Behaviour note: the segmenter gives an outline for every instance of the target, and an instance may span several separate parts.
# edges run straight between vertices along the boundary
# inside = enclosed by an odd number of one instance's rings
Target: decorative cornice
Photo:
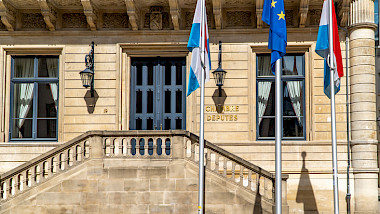
[[[88,24],[89,25],[91,30],[94,31],[96,30],[96,21],[97,19],[96,10],[93,5],[91,1],[92,0],[81,0],[82,5],[84,10],[84,14],[86,15],[86,19]]]
[[[299,26],[300,28],[304,28],[306,23],[308,13],[309,1],[310,0],[300,0],[299,15]]]
[[[47,2],[47,0],[37,0],[40,6],[41,10],[41,14],[43,15],[46,25],[50,31],[54,31],[55,29],[55,24],[56,18],[55,13],[56,15],[55,9],[52,5]]]
[[[138,9],[137,9],[135,4],[135,0],[125,0],[125,3],[127,8],[127,12],[129,17],[129,21],[131,25],[133,30],[138,30],[138,22],[139,18],[138,13],[139,15]]]
[[[170,13],[172,18],[172,22],[174,27],[174,30],[180,30],[180,26],[181,20],[180,21],[181,14],[181,10],[178,3],[178,0],[169,0],[170,9]]]
[[[221,0],[212,0],[213,8],[213,12],[214,16],[215,24],[216,29],[222,29],[222,4]]]
[[[257,23],[257,28],[261,28],[263,27],[262,14],[263,10],[263,6],[264,0],[257,0],[256,3],[256,7]]]
[[[15,8],[5,1],[4,0],[0,0],[0,14],[2,23],[5,25],[8,31],[14,31],[15,27]]]

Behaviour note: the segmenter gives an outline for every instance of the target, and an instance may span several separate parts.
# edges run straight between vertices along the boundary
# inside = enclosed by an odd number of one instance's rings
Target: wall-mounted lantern
[[[222,85],[223,87],[225,77],[227,72],[224,70],[223,70],[221,65],[222,61],[222,43],[223,42],[219,41],[219,47],[218,64],[218,68],[214,71],[212,72],[215,80],[216,86],[218,86],[219,96],[220,98],[222,95]]]
[[[89,53],[89,54],[86,55],[85,58],[86,69],[80,72],[81,79],[83,87],[87,88],[90,87],[91,95],[93,98],[94,94],[94,42],[92,42],[91,45],[91,49]]]

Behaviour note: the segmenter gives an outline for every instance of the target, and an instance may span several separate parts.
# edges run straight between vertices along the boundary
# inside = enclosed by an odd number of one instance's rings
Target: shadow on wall
[[[303,203],[303,207],[304,213],[308,213],[317,214],[319,213],[317,207],[315,197],[312,186],[311,181],[309,176],[309,172],[307,168],[305,163],[306,153],[304,150],[301,155],[303,159],[302,162],[301,176],[300,176],[298,188],[296,198],[296,202],[299,203]]]
[[[257,184],[256,191],[256,195],[254,207],[253,214],[261,214],[263,213],[262,209],[262,205],[261,202],[262,198],[260,194],[260,179],[259,177]]]
[[[91,90],[87,90],[86,95],[85,93],[84,99],[86,103],[88,113],[92,114],[93,113],[95,109],[96,103],[99,97],[99,96],[95,89],[92,95]]]

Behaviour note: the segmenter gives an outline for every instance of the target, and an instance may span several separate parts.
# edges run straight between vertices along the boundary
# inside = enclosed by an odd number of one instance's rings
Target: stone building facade
[[[199,90],[187,97],[186,92],[191,56],[186,47],[197,0],[0,0],[0,123],[0,173],[4,173],[88,131],[95,130],[106,130],[110,131],[182,129],[199,134]],[[206,83],[205,114],[205,139],[230,152],[270,172],[274,172],[274,150],[272,102],[274,92],[273,79],[268,70],[268,26],[261,21],[263,0],[206,0],[207,7],[212,65],[213,71],[218,66],[218,41],[222,41],[222,68],[227,71],[222,97],[217,96],[217,88],[213,80]],[[324,61],[314,52],[323,2],[311,0],[285,1],[285,9],[288,32],[287,56],[283,62],[284,126],[283,155],[283,173],[288,174],[287,187],[287,201],[290,213],[333,213],[333,207],[330,120],[330,102],[323,92],[323,71]],[[339,187],[339,200],[341,212],[345,211],[347,187],[347,141],[351,142],[351,160],[350,174],[351,210],[356,213],[378,213],[378,147],[376,115],[375,34],[377,27],[374,21],[374,0],[338,0],[336,4],[344,68],[348,81],[343,76],[340,92],[336,95]],[[91,41],[94,41],[95,97],[91,97],[88,89],[82,87],[79,72],[85,69],[85,55],[89,53]],[[349,119],[346,110],[346,93],[349,100]],[[345,36],[348,37],[348,55],[346,55]],[[347,139],[347,119],[349,123],[349,139]],[[348,57],[348,70],[345,62]]]

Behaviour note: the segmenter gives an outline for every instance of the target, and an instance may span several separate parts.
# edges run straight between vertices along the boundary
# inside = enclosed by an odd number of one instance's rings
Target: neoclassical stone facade
[[[191,56],[186,47],[194,13],[196,0],[39,0],[0,0],[0,123],[0,173],[5,173],[91,130],[125,131],[138,129],[164,129],[184,129],[195,134],[199,134],[199,91],[188,96],[184,95],[188,78]],[[216,145],[269,172],[274,173],[274,141],[271,135],[270,106],[271,77],[266,72],[268,26],[261,21],[264,0],[206,0],[210,38],[211,57],[213,71],[218,67],[218,42],[222,41],[222,66],[227,73],[223,88],[225,95],[222,99],[215,95],[217,88],[212,78],[206,85],[205,139]],[[288,33],[287,57],[284,63],[284,97],[290,105],[284,106],[284,114],[283,173],[289,176],[286,182],[288,213],[333,213],[330,119],[330,102],[323,92],[323,60],[314,52],[322,6],[322,1],[301,0],[284,2]],[[339,196],[340,212],[344,212],[346,207],[347,171],[347,133],[346,122],[349,120],[352,163],[350,170],[351,209],[353,213],[378,213],[378,147],[376,117],[375,42],[374,2],[370,0],[338,0],[336,5],[339,27],[348,29],[349,47],[346,56],[345,31],[340,29],[340,35],[344,72],[348,77],[348,83],[343,76],[340,92],[336,96],[338,152]],[[49,59],[45,64],[44,58],[57,58],[55,82],[58,88],[46,87],[46,94],[51,95],[48,112],[55,116],[39,117],[38,108],[22,112],[16,103],[17,95],[17,84],[42,84],[39,72],[45,66],[49,75]],[[96,100],[89,97],[88,89],[82,87],[79,72],[85,68],[84,57],[91,50],[89,45],[93,40],[95,44],[95,82]],[[14,65],[29,57],[35,60],[35,76],[24,81],[17,79],[17,70]],[[39,138],[38,120],[50,120],[54,117],[56,121],[55,131],[51,131],[48,139]],[[36,96],[24,96],[27,104],[43,96],[34,88]],[[346,114],[346,93],[349,97],[349,119]],[[26,127],[38,133],[27,137]],[[35,125],[25,126],[29,120]],[[146,71],[148,76],[138,76]],[[157,100],[150,103],[150,96]],[[349,61],[347,71],[345,61]],[[169,88],[167,82],[173,83]]]

